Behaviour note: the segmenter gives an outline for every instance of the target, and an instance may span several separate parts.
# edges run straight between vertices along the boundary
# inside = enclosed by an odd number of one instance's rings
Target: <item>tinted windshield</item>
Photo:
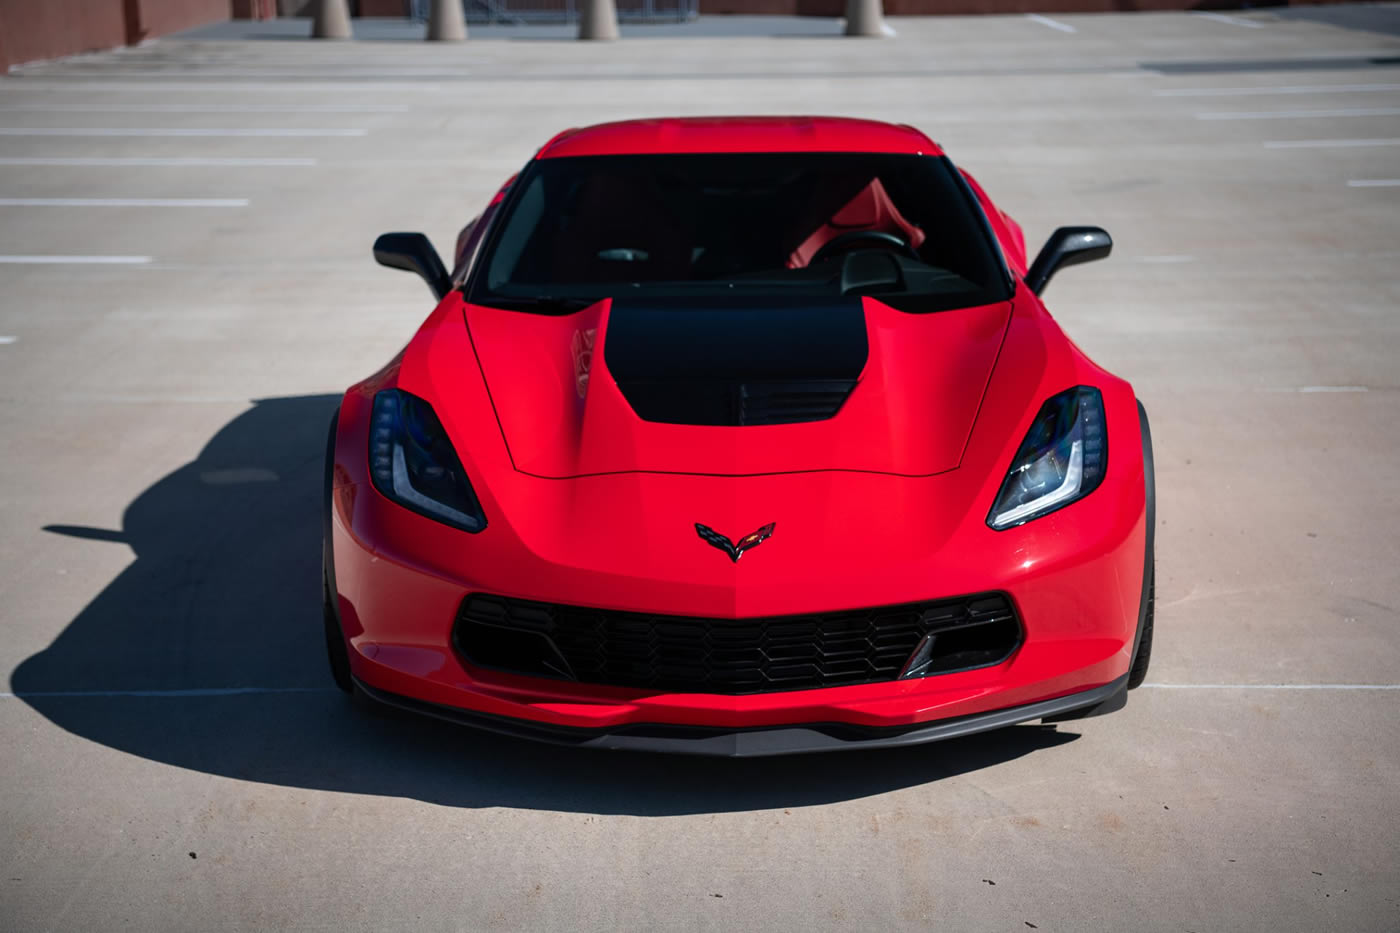
[[[930,311],[992,303],[1010,295],[1004,269],[978,212],[946,159],[922,156],[854,153],[765,153],[595,156],[538,160],[530,165],[515,185],[498,229],[474,274],[469,296],[476,303],[550,312],[571,310],[606,296],[743,300],[870,295],[907,311]]]

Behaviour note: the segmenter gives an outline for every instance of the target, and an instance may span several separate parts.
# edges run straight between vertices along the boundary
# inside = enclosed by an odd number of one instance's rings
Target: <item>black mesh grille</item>
[[[473,593],[461,604],[454,635],[458,650],[473,665],[600,685],[639,687],[671,692],[742,694],[827,687],[893,680],[905,673],[921,676],[990,665],[1006,659],[1020,643],[1021,627],[1007,596],[986,594],[939,601],[807,615],[737,620],[696,618],[585,608]]]

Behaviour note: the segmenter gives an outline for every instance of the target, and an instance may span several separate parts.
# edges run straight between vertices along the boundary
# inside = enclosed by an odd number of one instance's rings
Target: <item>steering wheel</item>
[[[806,265],[813,266],[837,253],[862,248],[884,249],[899,252],[917,261],[920,257],[907,240],[894,234],[873,230],[859,230],[838,235],[826,243],[812,256]]]

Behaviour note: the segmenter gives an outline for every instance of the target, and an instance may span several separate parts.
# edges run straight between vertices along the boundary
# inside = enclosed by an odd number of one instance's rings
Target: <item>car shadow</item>
[[[277,785],[410,798],[457,807],[510,807],[594,813],[650,815],[757,810],[818,804],[867,796],[977,770],[1078,738],[1051,726],[1022,726],[927,746],[797,758],[717,760],[557,748],[396,713],[365,714],[332,687],[325,663],[318,593],[321,475],[325,433],[338,398],[328,395],[264,399],[220,429],[195,460],[161,479],[128,505],[119,531],[54,524],[44,530],[79,538],[86,547],[130,546],[137,558],[77,615],[49,647],[25,660],[11,677],[11,691],[61,729],[114,749],[194,771]]]

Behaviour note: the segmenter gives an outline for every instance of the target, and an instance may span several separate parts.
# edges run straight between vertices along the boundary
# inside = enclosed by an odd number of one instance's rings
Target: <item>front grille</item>
[[[894,680],[902,676],[924,676],[996,664],[1008,658],[1020,643],[1022,629],[1008,597],[993,593],[952,599],[828,613],[740,620],[697,618],[588,608],[472,593],[461,604],[453,635],[458,652],[472,665],[589,684],[732,695],[839,686]]]

